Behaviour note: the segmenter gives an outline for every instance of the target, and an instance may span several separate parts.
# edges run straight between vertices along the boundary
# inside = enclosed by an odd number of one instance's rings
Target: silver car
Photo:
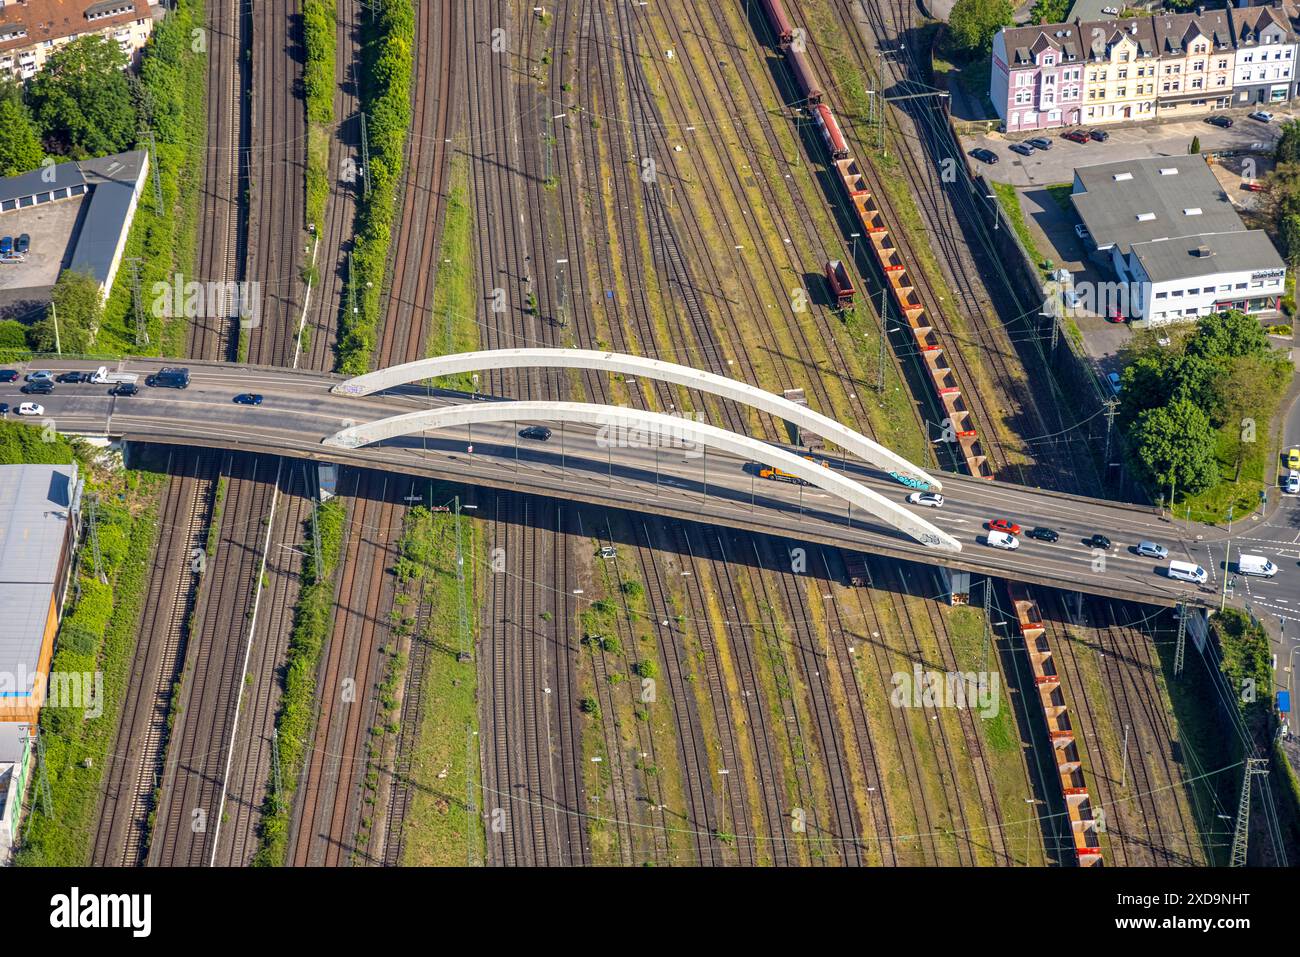
[[[1168,557],[1168,551],[1166,547],[1150,541],[1144,541],[1139,543],[1136,549],[1137,554],[1143,556],[1163,560]]]

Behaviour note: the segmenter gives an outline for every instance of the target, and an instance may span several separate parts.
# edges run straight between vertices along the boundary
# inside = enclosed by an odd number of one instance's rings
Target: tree
[[[991,49],[993,37],[1001,27],[1011,25],[1013,21],[1013,7],[1010,0],[956,0],[951,12],[948,23],[952,44],[956,50],[970,57],[987,56]]]
[[[52,52],[43,69],[31,80],[29,90],[32,113],[51,152],[79,159],[110,154],[126,149],[134,142],[137,122],[131,88],[125,72],[126,56],[114,42],[96,35],[87,35]]]
[[[1286,163],[1300,163],[1300,120],[1288,120],[1282,124],[1279,139],[1275,149],[1274,157],[1276,164],[1280,165]]]
[[[1189,154],[1199,154],[1201,151],[1201,145],[1199,140],[1199,136],[1194,136],[1188,149]]]
[[[1173,487],[1177,492],[1194,493],[1219,483],[1219,471],[1214,455],[1215,435],[1208,416],[1189,399],[1178,399],[1165,406],[1149,409],[1139,415],[1133,431],[1135,454],[1150,478],[1161,488]]]
[[[1281,246],[1284,255],[1294,269],[1296,263],[1300,258],[1300,214],[1291,213],[1281,218],[1278,229]]]
[[[1187,354],[1214,361],[1248,355],[1266,355],[1270,352],[1267,336],[1258,320],[1238,310],[1229,310],[1202,320],[1199,324],[1195,335],[1188,341]]]
[[[0,321],[0,351],[23,351],[28,350],[27,327],[18,321],[10,319]]]
[[[1261,440],[1260,430],[1269,424],[1256,421],[1259,410],[1271,408],[1270,404],[1285,386],[1287,371],[1269,356],[1245,355],[1229,360],[1220,370],[1213,385],[1217,408],[1225,425],[1237,430],[1236,478],[1239,478],[1246,445]]]
[[[60,276],[51,294],[51,310],[32,327],[33,349],[39,352],[53,352],[58,347],[64,353],[88,353],[99,328],[103,313],[103,303],[99,283],[90,275],[66,270]],[[55,325],[57,309],[57,339]]]
[[[11,80],[0,81],[0,176],[9,177],[38,168],[45,157],[34,123],[22,98],[21,88]]]

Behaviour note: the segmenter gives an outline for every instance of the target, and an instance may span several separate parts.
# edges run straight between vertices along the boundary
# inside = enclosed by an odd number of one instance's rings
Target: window
[[[1177,167],[1167,167],[1163,168],[1160,168],[1159,172],[1161,176],[1166,176],[1177,175],[1179,171]]]
[[[1141,222],[1153,221],[1156,217],[1154,212],[1145,212],[1137,214],[1136,219]]]
[[[1246,288],[1246,282],[1240,282],[1235,285],[1235,289],[1241,290]]]
[[[1163,291],[1156,293],[1155,298],[1157,300],[1164,300],[1168,298],[1168,293]]]
[[[1133,175],[1129,172],[1120,172],[1113,175],[1113,181],[1118,182],[1131,180]]]

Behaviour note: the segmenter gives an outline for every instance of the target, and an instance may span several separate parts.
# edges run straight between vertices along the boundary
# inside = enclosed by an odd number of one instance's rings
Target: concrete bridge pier
[[[1066,606],[1067,614],[1072,624],[1076,626],[1083,626],[1085,623],[1083,613],[1083,592],[1066,592]]]
[[[948,603],[953,606],[969,604],[971,577],[971,572],[951,569],[941,566],[937,567],[948,598]]]

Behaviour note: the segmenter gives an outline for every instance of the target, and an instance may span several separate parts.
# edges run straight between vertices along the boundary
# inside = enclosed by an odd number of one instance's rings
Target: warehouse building
[[[32,768],[33,733],[49,687],[49,671],[66,591],[71,578],[80,525],[82,481],[76,464],[64,465],[0,465],[0,813],[0,860],[5,859],[18,825],[22,797]]]
[[[1155,325],[1196,319],[1233,308],[1254,314],[1276,311],[1285,286],[1286,266],[1264,231],[1247,229],[1202,156],[1190,155],[1123,161],[1076,169],[1071,199],[1095,246],[1094,259],[1107,265],[1128,293],[1123,311],[1130,319]]]

